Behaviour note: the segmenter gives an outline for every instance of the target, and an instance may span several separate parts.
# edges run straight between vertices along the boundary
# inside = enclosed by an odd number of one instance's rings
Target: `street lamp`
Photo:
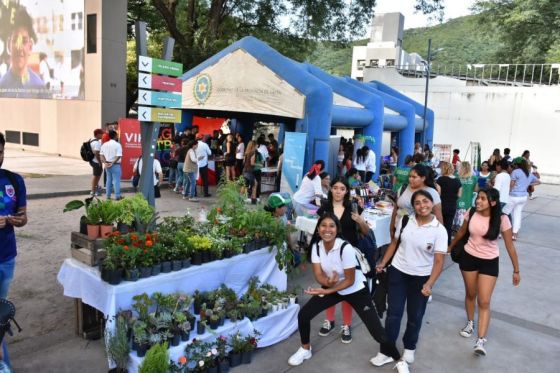
[[[430,65],[432,58],[436,56],[440,52],[444,50],[444,48],[439,48],[435,50],[432,55],[431,46],[432,42],[431,37],[428,41],[428,50],[427,61],[421,61],[425,66],[426,75],[425,94],[425,98],[423,114],[423,118],[422,137],[421,136],[422,142],[422,149],[426,143],[425,133],[426,127],[426,120],[427,108],[428,96],[429,82],[431,71]]]

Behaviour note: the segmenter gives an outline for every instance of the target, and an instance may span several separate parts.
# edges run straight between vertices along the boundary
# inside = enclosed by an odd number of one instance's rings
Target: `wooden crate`
[[[90,266],[94,266],[99,264],[100,260],[104,259],[106,255],[106,251],[103,247],[104,239],[90,239],[88,236],[78,232],[71,232],[71,257]]]
[[[104,315],[98,310],[82,302],[81,299],[75,299],[75,312],[76,318],[75,329],[75,333],[81,337],[88,340],[96,340],[102,337],[105,325]]]

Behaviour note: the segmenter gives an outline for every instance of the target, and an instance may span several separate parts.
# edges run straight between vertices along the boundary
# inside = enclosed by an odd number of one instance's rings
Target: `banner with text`
[[[282,166],[281,182],[280,187],[280,192],[287,192],[293,195],[299,188],[305,170],[303,170],[306,146],[307,133],[285,132],[284,148],[284,158]]]
[[[137,159],[141,156],[142,150],[140,128],[140,123],[137,119],[121,118],[119,121],[120,141],[123,152],[122,162],[121,160],[122,173],[121,180],[128,180],[132,178],[133,174],[133,167]]]

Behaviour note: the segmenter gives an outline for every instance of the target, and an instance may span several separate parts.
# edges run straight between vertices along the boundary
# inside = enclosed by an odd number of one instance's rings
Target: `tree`
[[[480,13],[479,24],[489,33],[497,33],[501,43],[496,55],[498,62],[531,63],[558,62],[560,46],[560,2],[556,0],[478,0],[472,9]]]
[[[183,63],[184,69],[188,70],[242,37],[252,35],[263,40],[282,53],[295,60],[302,61],[312,52],[318,40],[345,41],[363,35],[366,26],[374,11],[376,0],[219,0],[129,0],[128,28],[129,38],[133,38],[133,22],[138,19],[148,23],[150,39],[159,44],[165,35],[169,35],[175,39],[174,59]],[[416,0],[416,8],[426,13],[443,12],[443,0]],[[134,92],[128,91],[128,104],[135,101]]]

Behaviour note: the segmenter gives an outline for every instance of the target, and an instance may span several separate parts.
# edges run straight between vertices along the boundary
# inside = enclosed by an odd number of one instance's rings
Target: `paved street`
[[[457,331],[464,325],[465,317],[462,304],[464,292],[458,267],[448,259],[443,273],[434,289],[434,300],[428,306],[412,372],[558,372],[560,345],[560,314],[557,309],[560,290],[558,285],[560,201],[560,186],[542,185],[537,188],[538,198],[528,202],[525,209],[523,226],[516,244],[520,258],[521,284],[517,289],[511,285],[511,263],[501,243],[500,276],[492,301],[493,314],[488,337],[488,357],[474,357],[471,350],[474,339],[461,338]],[[62,214],[63,205],[72,198],[68,194],[87,195],[90,168],[85,162],[8,149],[3,167],[29,175],[26,180],[29,197],[29,224],[18,232],[18,259],[15,279],[11,289],[11,298],[17,306],[17,319],[25,330],[8,339],[15,372],[69,372],[94,373],[107,371],[102,342],[86,341],[74,335],[74,317],[73,300],[62,296],[62,289],[56,280],[57,269],[68,254],[70,232],[77,229],[78,212]],[[359,319],[355,319],[353,327],[353,342],[348,345],[341,344],[337,335],[322,338],[316,335],[323,318],[317,316],[312,325],[313,358],[297,368],[289,368],[286,360],[299,347],[299,337],[297,333],[287,340],[274,346],[258,351],[251,365],[233,370],[239,372],[390,372],[393,365],[375,369],[368,360],[378,352],[378,346],[370,337]],[[178,215],[211,204],[211,199],[199,204],[185,202],[169,190],[164,190],[156,205],[161,216]],[[289,286],[298,285],[305,287],[313,283],[312,272],[308,269],[290,280]]]

